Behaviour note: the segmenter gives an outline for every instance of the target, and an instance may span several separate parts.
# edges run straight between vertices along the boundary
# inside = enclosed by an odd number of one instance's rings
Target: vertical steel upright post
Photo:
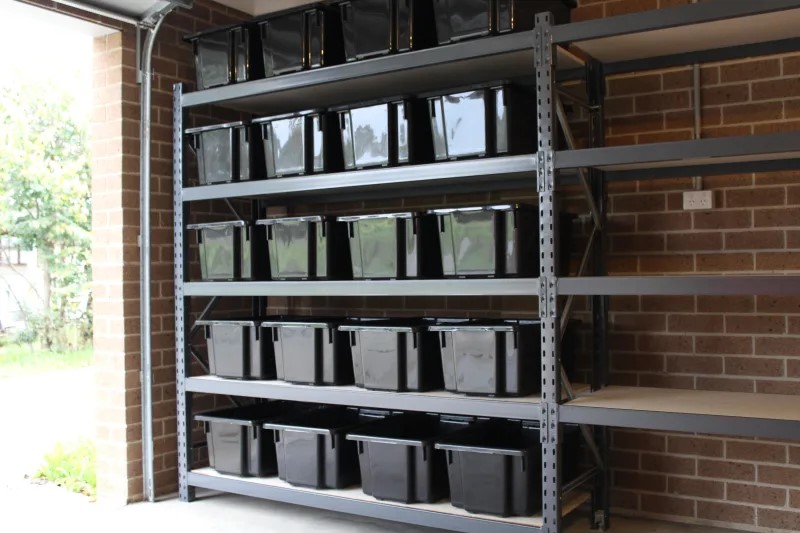
[[[176,366],[177,410],[179,497],[181,501],[190,501],[194,499],[194,488],[188,485],[188,475],[192,461],[192,446],[190,417],[191,413],[191,394],[186,389],[186,379],[189,374],[191,359],[188,347],[189,336],[187,334],[188,313],[184,293],[184,279],[188,260],[184,227],[184,219],[188,214],[188,210],[182,199],[183,181],[183,127],[182,84],[175,84],[173,94],[173,183],[174,205],[174,259]]]
[[[547,533],[556,533],[560,532],[561,516],[560,427],[558,422],[559,404],[561,396],[559,344],[560,338],[557,298],[558,255],[555,193],[554,142],[556,133],[555,104],[553,89],[555,53],[553,48],[551,31],[552,17],[548,12],[536,15],[534,48],[537,100],[538,145],[537,164],[537,182],[539,198],[540,269],[539,278],[539,312],[541,320],[542,377],[541,432],[542,437],[543,531]]]
[[[609,296],[592,296],[591,306],[592,312],[593,364],[592,389],[597,390],[608,385],[609,364],[608,347],[608,326]],[[601,63],[591,58],[587,63],[587,83],[589,102],[593,110],[591,128],[591,141],[593,147],[600,147],[605,145],[604,99],[605,95],[605,79]],[[593,276],[604,276],[608,274],[606,265],[607,249],[607,191],[605,173],[596,169],[590,169],[590,174],[593,196],[603,223],[603,230],[595,241],[592,259]],[[592,528],[604,530],[609,527],[610,493],[610,474],[607,467],[595,479],[592,503]],[[608,451],[609,431],[607,427],[597,426],[594,430],[594,439],[603,459],[603,464],[608,465]]]

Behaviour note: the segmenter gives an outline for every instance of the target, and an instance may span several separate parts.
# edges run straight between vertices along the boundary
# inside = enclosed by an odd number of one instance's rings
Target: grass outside
[[[93,351],[90,346],[79,350],[60,352],[51,351],[34,346],[15,344],[0,346],[0,379],[17,376],[60,370],[86,367],[91,365],[93,360]]]
[[[75,443],[69,444],[57,443],[52,451],[46,454],[42,465],[34,475],[34,478],[47,480],[70,491],[83,494],[93,499],[96,494],[96,452],[94,444],[90,440],[82,439]]]

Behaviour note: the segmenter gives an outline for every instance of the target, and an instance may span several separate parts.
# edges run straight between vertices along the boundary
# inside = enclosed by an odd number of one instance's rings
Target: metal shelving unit
[[[702,172],[706,174],[738,169],[766,170],[800,168],[800,133],[791,133],[720,140],[715,139],[636,146],[603,148],[603,90],[605,74],[800,49],[795,33],[800,21],[800,0],[731,3],[725,0],[712,1],[602,20],[552,26],[550,14],[538,14],[534,30],[186,94],[176,85],[174,96],[175,293],[180,498],[189,501],[199,487],[457,531],[560,533],[562,516],[590,499],[593,525],[603,529],[609,525],[607,426],[787,437],[800,434],[800,412],[786,408],[787,397],[619,387],[608,387],[607,327],[609,294],[800,294],[800,278],[787,276],[694,276],[606,277],[604,237],[607,179],[645,179]],[[519,399],[474,398],[445,393],[387,393],[347,387],[318,387],[191,376],[189,298],[212,297],[204,316],[218,297],[243,296],[259,301],[275,296],[435,296],[515,295],[537,298],[542,326],[542,395]],[[191,402],[194,393],[201,393],[536,420],[542,427],[542,515],[526,519],[505,519],[468,514],[448,506],[399,505],[376,501],[357,491],[321,491],[295,488],[273,479],[244,479],[220,475],[209,469],[192,471]],[[538,278],[474,280],[280,282],[188,282],[185,225],[192,202],[238,198],[264,201],[273,205],[336,199],[389,198],[440,193],[523,189],[538,191],[541,269]],[[183,177],[183,120],[185,111],[206,104],[259,114],[295,111],[326,104],[336,105],[512,78],[535,84],[538,95],[537,117],[538,152],[531,155],[185,188]],[[584,190],[594,223],[577,277],[558,277],[557,185],[576,181]],[[569,383],[560,367],[560,340],[575,296],[590,296],[594,342],[591,383],[586,388]],[[598,465],[580,481],[593,484],[591,498],[578,490],[580,483],[563,484],[560,471],[560,438],[563,423],[593,424],[582,429]],[[580,79],[586,83],[592,146],[600,148],[577,149],[566,121],[558,85]],[[558,131],[564,133],[568,149],[557,149]],[[752,408],[736,411],[749,401]]]

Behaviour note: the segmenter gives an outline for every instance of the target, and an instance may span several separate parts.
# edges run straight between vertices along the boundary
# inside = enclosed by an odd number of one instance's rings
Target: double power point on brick
[[[713,191],[707,190],[697,190],[695,191],[687,191],[683,192],[683,210],[709,210],[714,208],[714,196]]]

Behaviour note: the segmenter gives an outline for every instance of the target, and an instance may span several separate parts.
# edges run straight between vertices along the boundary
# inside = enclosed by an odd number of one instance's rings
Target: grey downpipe
[[[155,501],[154,476],[153,423],[152,394],[151,298],[151,228],[150,205],[151,155],[151,138],[152,57],[154,43],[161,25],[165,19],[166,13],[148,29],[144,44],[141,68],[142,82],[141,86],[140,177],[140,318],[141,349],[142,429],[144,497],[150,502]]]

